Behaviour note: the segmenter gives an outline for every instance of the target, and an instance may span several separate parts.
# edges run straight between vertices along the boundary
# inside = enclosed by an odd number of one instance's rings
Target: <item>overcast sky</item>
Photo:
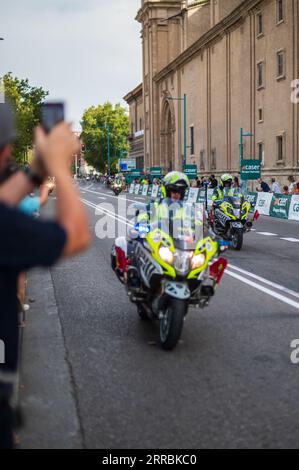
[[[134,19],[142,0],[1,0],[0,17],[0,37],[4,37],[5,41],[0,41],[0,76],[9,71],[19,78],[28,78],[32,85],[41,86],[50,92],[50,99],[64,99],[67,104],[67,117],[74,122],[76,130],[80,128],[79,123],[84,110],[89,106],[99,104],[109,100],[115,103],[122,102],[122,97],[142,81],[140,26]]]

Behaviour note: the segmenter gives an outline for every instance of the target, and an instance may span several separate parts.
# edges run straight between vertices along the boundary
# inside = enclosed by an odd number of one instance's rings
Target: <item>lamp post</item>
[[[179,98],[167,97],[169,100],[178,101],[183,101],[184,105],[184,158],[183,165],[184,167],[187,163],[187,96],[185,93],[183,98]]]
[[[111,174],[111,160],[110,143],[110,125],[108,124],[103,125],[105,126],[101,126],[99,127],[106,130],[107,142],[107,151],[108,169],[108,176],[112,175]]]
[[[244,132],[244,130],[242,127],[240,130],[240,164],[241,182],[243,190],[245,189],[245,184],[246,186],[246,191],[247,189],[247,182],[242,180],[242,167],[244,159],[244,137],[253,137],[254,135],[253,133],[249,132]]]

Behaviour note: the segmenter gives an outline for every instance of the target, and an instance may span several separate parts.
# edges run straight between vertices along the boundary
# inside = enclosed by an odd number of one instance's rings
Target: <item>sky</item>
[[[67,118],[73,122],[75,130],[80,130],[80,120],[85,109],[91,106],[103,103],[108,100],[115,104],[119,102],[126,105],[122,98],[142,81],[142,71],[140,25],[134,20],[142,0],[9,0],[1,1],[0,16],[0,37],[5,38],[0,43],[0,76],[9,71],[19,78],[28,78],[31,85],[42,87],[50,92],[48,100],[62,100],[66,102]]]

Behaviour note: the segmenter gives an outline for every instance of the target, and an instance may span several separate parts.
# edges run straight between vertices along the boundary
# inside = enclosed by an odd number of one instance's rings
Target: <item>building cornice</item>
[[[143,96],[143,84],[141,84],[127,94],[123,99],[129,104],[139,98]]]
[[[245,1],[207,32],[169,64],[154,76],[153,79],[155,82],[159,82],[192,59],[194,55],[198,54],[203,49],[212,45],[220,40],[231,31],[235,29],[242,24],[243,24],[250,11],[257,7],[264,0],[245,0]]]
[[[135,19],[139,22],[142,23],[144,17],[149,9],[154,8],[160,9],[163,8],[176,8],[181,7],[181,1],[179,0],[176,1],[172,0],[167,0],[156,2],[149,0],[144,0],[142,6],[139,10]]]

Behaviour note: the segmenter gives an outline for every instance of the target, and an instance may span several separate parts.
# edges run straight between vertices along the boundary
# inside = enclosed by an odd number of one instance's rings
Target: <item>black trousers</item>
[[[14,418],[13,411],[10,405],[10,401],[12,394],[12,386],[0,382],[0,449],[13,449],[13,436]]]

